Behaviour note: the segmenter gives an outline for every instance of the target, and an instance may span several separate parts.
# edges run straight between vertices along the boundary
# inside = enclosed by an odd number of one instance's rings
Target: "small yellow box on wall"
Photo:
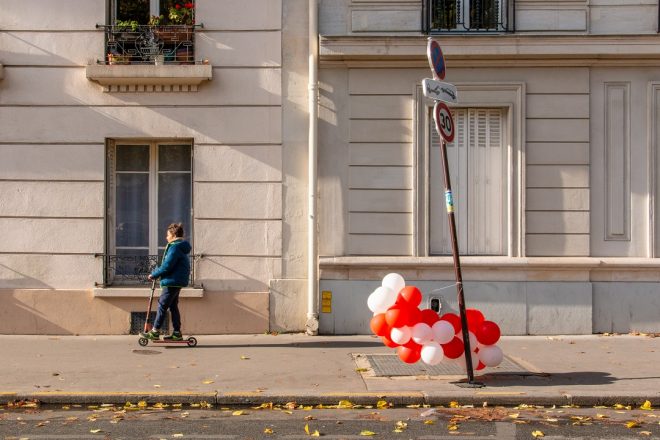
[[[322,291],[322,295],[321,298],[322,302],[321,305],[322,313],[332,313],[332,292],[330,291]]]

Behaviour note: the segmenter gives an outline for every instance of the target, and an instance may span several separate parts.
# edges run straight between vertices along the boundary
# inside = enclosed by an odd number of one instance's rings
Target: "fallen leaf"
[[[339,400],[338,408],[341,409],[349,409],[354,407],[354,404],[351,402],[347,400],[341,400],[340,402]]]
[[[241,410],[236,411],[232,412],[232,416],[240,416],[244,414],[245,413]]]
[[[377,433],[370,431],[366,430],[362,430],[359,435],[362,436],[375,436],[376,434]]]
[[[211,384],[215,382],[212,380],[205,380],[201,383],[206,384]]]
[[[645,410],[651,410],[653,409],[650,401],[648,400],[646,400],[642,406],[641,405],[640,409]]]
[[[94,434],[102,432],[101,429],[93,429],[89,431],[91,432],[89,433],[94,433]]]
[[[642,435],[646,436],[650,436],[652,433],[648,431],[640,431],[639,434]]]
[[[544,437],[544,433],[542,431],[536,430],[531,433],[534,438]]]
[[[598,414],[600,413],[596,414],[596,417],[600,419],[607,418],[609,418],[609,416],[602,414]]]
[[[161,388],[161,385],[157,384],[152,385],[156,388]]]
[[[412,409],[420,408],[421,406],[421,404],[409,404],[411,405],[406,405],[407,408],[414,408]]]
[[[509,418],[517,419],[519,417],[519,413],[513,413],[508,415]]]
[[[385,409],[391,406],[388,402],[383,400],[379,400],[376,405],[378,409]]]
[[[459,429],[459,426],[455,424],[452,424],[448,425],[447,429],[450,431],[455,431]]]
[[[139,401],[137,405],[140,408],[146,408],[148,405],[146,401]]]
[[[459,403],[456,401],[451,401],[449,405],[451,409],[452,408],[456,408],[460,407]]]
[[[175,433],[177,434],[173,434],[172,437],[181,437],[185,436],[181,433]]]
[[[249,360],[250,358],[250,357],[243,355],[241,355],[240,358],[242,360]]]
[[[359,368],[355,369],[356,372],[360,373],[364,372],[366,372],[369,370],[366,368]]]
[[[636,421],[629,421],[625,423],[625,426],[628,428],[635,428],[640,426],[640,424]]]
[[[273,430],[270,428],[265,428],[264,431],[265,434],[273,434]]]
[[[427,425],[434,425],[435,423],[435,421],[433,420],[425,420],[423,423]]]

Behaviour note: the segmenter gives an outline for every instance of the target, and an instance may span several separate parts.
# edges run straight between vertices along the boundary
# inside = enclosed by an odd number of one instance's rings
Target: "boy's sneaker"
[[[172,334],[163,338],[164,340],[175,341],[180,341],[183,339],[182,334],[181,332],[175,331]]]
[[[144,333],[146,332],[141,332],[140,335],[141,336],[147,339],[152,340],[159,340],[160,338],[160,333],[158,330],[152,329],[151,331]]]

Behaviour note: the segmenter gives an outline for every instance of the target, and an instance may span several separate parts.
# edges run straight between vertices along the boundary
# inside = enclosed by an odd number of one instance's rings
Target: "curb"
[[[337,405],[339,401],[346,400],[355,405],[375,405],[380,399],[397,406],[415,405],[448,406],[453,400],[461,405],[488,406],[517,406],[521,404],[544,406],[563,406],[567,405],[588,406],[612,406],[616,404],[629,405],[636,407],[641,406],[647,399],[655,407],[660,406],[660,392],[654,395],[642,394],[612,395],[545,395],[541,394],[529,395],[519,392],[512,393],[496,392],[459,393],[441,393],[410,392],[400,393],[393,392],[367,393],[284,394],[268,394],[251,392],[167,393],[141,392],[70,392],[8,393],[0,393],[0,399],[6,402],[17,400],[36,400],[45,405],[84,404],[83,405],[136,403],[143,400],[148,404],[162,403],[171,404],[175,403],[190,404],[204,402],[218,406],[256,406],[266,403],[283,404],[294,402],[299,405]]]

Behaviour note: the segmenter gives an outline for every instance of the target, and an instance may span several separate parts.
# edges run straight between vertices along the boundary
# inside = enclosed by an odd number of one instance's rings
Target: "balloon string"
[[[457,284],[458,283],[455,283],[448,285],[444,287],[432,290],[430,293],[431,294],[435,292],[436,292],[444,290],[455,287]]]

